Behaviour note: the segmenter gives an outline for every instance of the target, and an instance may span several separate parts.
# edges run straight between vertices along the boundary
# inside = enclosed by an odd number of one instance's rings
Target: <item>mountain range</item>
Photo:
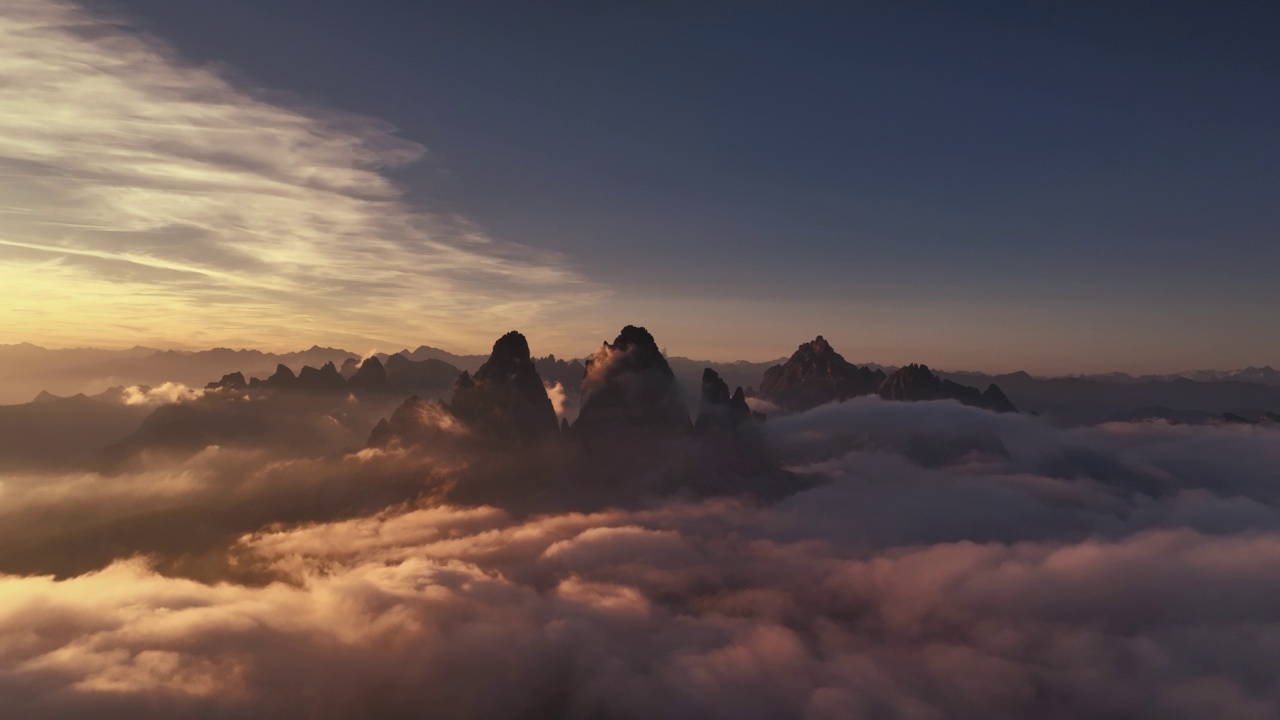
[[[1013,407],[1071,425],[1154,418],[1183,422],[1197,418],[1220,419],[1224,412],[1255,420],[1280,409],[1280,371],[1266,366],[1230,371],[1192,371],[1167,375],[1131,375],[1119,373],[1039,378],[1024,372],[995,374],[927,369],[937,379],[980,389],[995,384]],[[175,383],[199,388],[212,378],[239,372],[246,378],[270,378],[281,366],[322,368],[332,362],[344,379],[354,375],[362,355],[339,348],[315,346],[304,351],[280,354],[223,348],[200,351],[159,350],[140,346],[117,351],[91,348],[49,349],[27,343],[0,346],[0,403],[21,403],[45,391],[57,396],[94,395],[110,387]],[[376,355],[385,368],[393,389],[443,398],[460,372],[475,372],[489,356],[457,354],[425,345],[412,350]],[[771,368],[786,367],[792,357],[768,362],[710,362],[669,355],[666,359],[686,406],[696,406],[704,369],[710,368],[731,387],[743,387],[747,395],[765,399],[777,390],[771,383],[783,382],[792,370],[770,379]],[[586,358],[562,359],[549,356],[533,359],[539,374],[551,386],[559,385],[563,405],[573,413],[580,401],[578,393]],[[879,392],[879,384],[902,367],[846,363],[842,356],[839,361],[859,371],[842,376],[831,397],[840,398]],[[794,384],[783,392],[782,406],[802,407],[813,403],[791,395],[814,389]]]

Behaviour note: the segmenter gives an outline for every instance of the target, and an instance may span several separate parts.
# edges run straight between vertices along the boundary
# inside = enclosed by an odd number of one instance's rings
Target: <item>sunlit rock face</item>
[[[371,432],[368,443],[370,447],[385,448],[406,447],[418,445],[429,446],[435,449],[452,449],[460,443],[470,441],[474,436],[473,432],[451,412],[450,408],[437,400],[423,399],[415,395],[407,399],[387,418],[381,419]]]
[[[963,404],[999,412],[1016,412],[1016,408],[996,385],[991,384],[985,392],[948,380],[941,379],[930,371],[926,365],[911,364],[898,370],[884,380],[877,392],[883,399],[905,401],[956,400]]]
[[[664,432],[686,432],[690,426],[688,412],[683,403],[674,374],[650,333],[644,327],[625,326],[613,343],[605,343],[588,359],[582,387],[582,408],[573,428],[580,434],[616,430],[648,430]]]
[[[455,416],[482,434],[504,441],[530,441],[556,434],[559,429],[555,411],[533,362],[527,340],[521,333],[512,331],[500,338],[495,344],[488,360],[471,376],[465,372],[458,378],[450,408]]]
[[[882,371],[856,366],[846,361],[821,335],[814,340],[801,345],[787,361],[766,371],[758,392],[759,396],[789,411],[802,411],[830,402],[874,393],[885,377]]]

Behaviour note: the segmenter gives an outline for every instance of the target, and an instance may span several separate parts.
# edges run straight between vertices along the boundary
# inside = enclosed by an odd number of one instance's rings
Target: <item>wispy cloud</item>
[[[496,241],[462,220],[423,213],[408,204],[385,171],[418,160],[425,150],[376,120],[331,111],[287,106],[263,93],[234,86],[213,69],[184,62],[163,42],[110,18],[60,0],[12,0],[0,8],[0,206],[0,275],[7,290],[0,298],[3,338],[106,343],[168,338],[197,344],[230,339],[269,346],[382,339],[397,342],[431,339],[470,345],[513,323],[533,323],[553,307],[589,301],[598,292],[556,256]]]

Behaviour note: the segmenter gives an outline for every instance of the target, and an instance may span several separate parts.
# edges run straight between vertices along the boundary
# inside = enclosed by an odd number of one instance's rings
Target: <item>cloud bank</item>
[[[303,346],[320,331],[337,343],[397,342],[406,344],[428,336],[468,345],[486,325],[533,324],[550,309],[589,301],[598,293],[559,258],[493,240],[461,219],[425,214],[408,205],[386,171],[418,160],[425,150],[376,120],[290,104],[266,94],[233,86],[214,68],[185,63],[170,47],[109,17],[60,0],[13,0],[0,7],[0,169],[0,274],[7,291],[0,300],[4,339],[106,344],[173,340],[197,345],[228,341],[264,347]]]
[[[1280,700],[1273,669],[1280,660],[1280,517],[1274,492],[1280,432],[1263,427],[1139,424],[1065,430],[1026,416],[998,415],[945,402],[895,404],[868,397],[766,422],[772,447],[796,472],[818,474],[829,481],[772,506],[727,499],[521,516],[497,507],[439,504],[433,488],[467,479],[467,459],[443,447],[299,457],[264,448],[207,449],[180,462],[157,458],[126,474],[4,477],[1,549],[25,548],[23,571],[10,551],[0,561],[0,711],[7,716],[66,717],[324,717],[1039,718],[1275,718]],[[62,562],[88,547],[103,549],[77,568]]]

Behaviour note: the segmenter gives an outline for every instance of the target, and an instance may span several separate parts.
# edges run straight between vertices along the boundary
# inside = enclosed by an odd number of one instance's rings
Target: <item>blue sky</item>
[[[89,7],[172,49],[170,62],[207,67],[250,97],[282,107],[347,113],[389,124],[397,138],[425,148],[420,159],[379,169],[413,210],[538,256],[536,272],[557,271],[536,309],[514,315],[546,350],[578,355],[625,323],[647,324],[672,352],[715,359],[776,357],[821,332],[854,361],[924,362],[943,367],[1063,372],[1111,369],[1153,371],[1280,362],[1280,305],[1273,280],[1280,256],[1280,135],[1280,12],[1268,3],[965,3],[708,3],[475,3],[223,0],[217,3],[114,0]],[[429,343],[476,351],[505,329],[500,297],[457,307],[475,334],[428,323],[342,330],[334,342]],[[261,344],[262,331],[228,328],[231,337]]]

